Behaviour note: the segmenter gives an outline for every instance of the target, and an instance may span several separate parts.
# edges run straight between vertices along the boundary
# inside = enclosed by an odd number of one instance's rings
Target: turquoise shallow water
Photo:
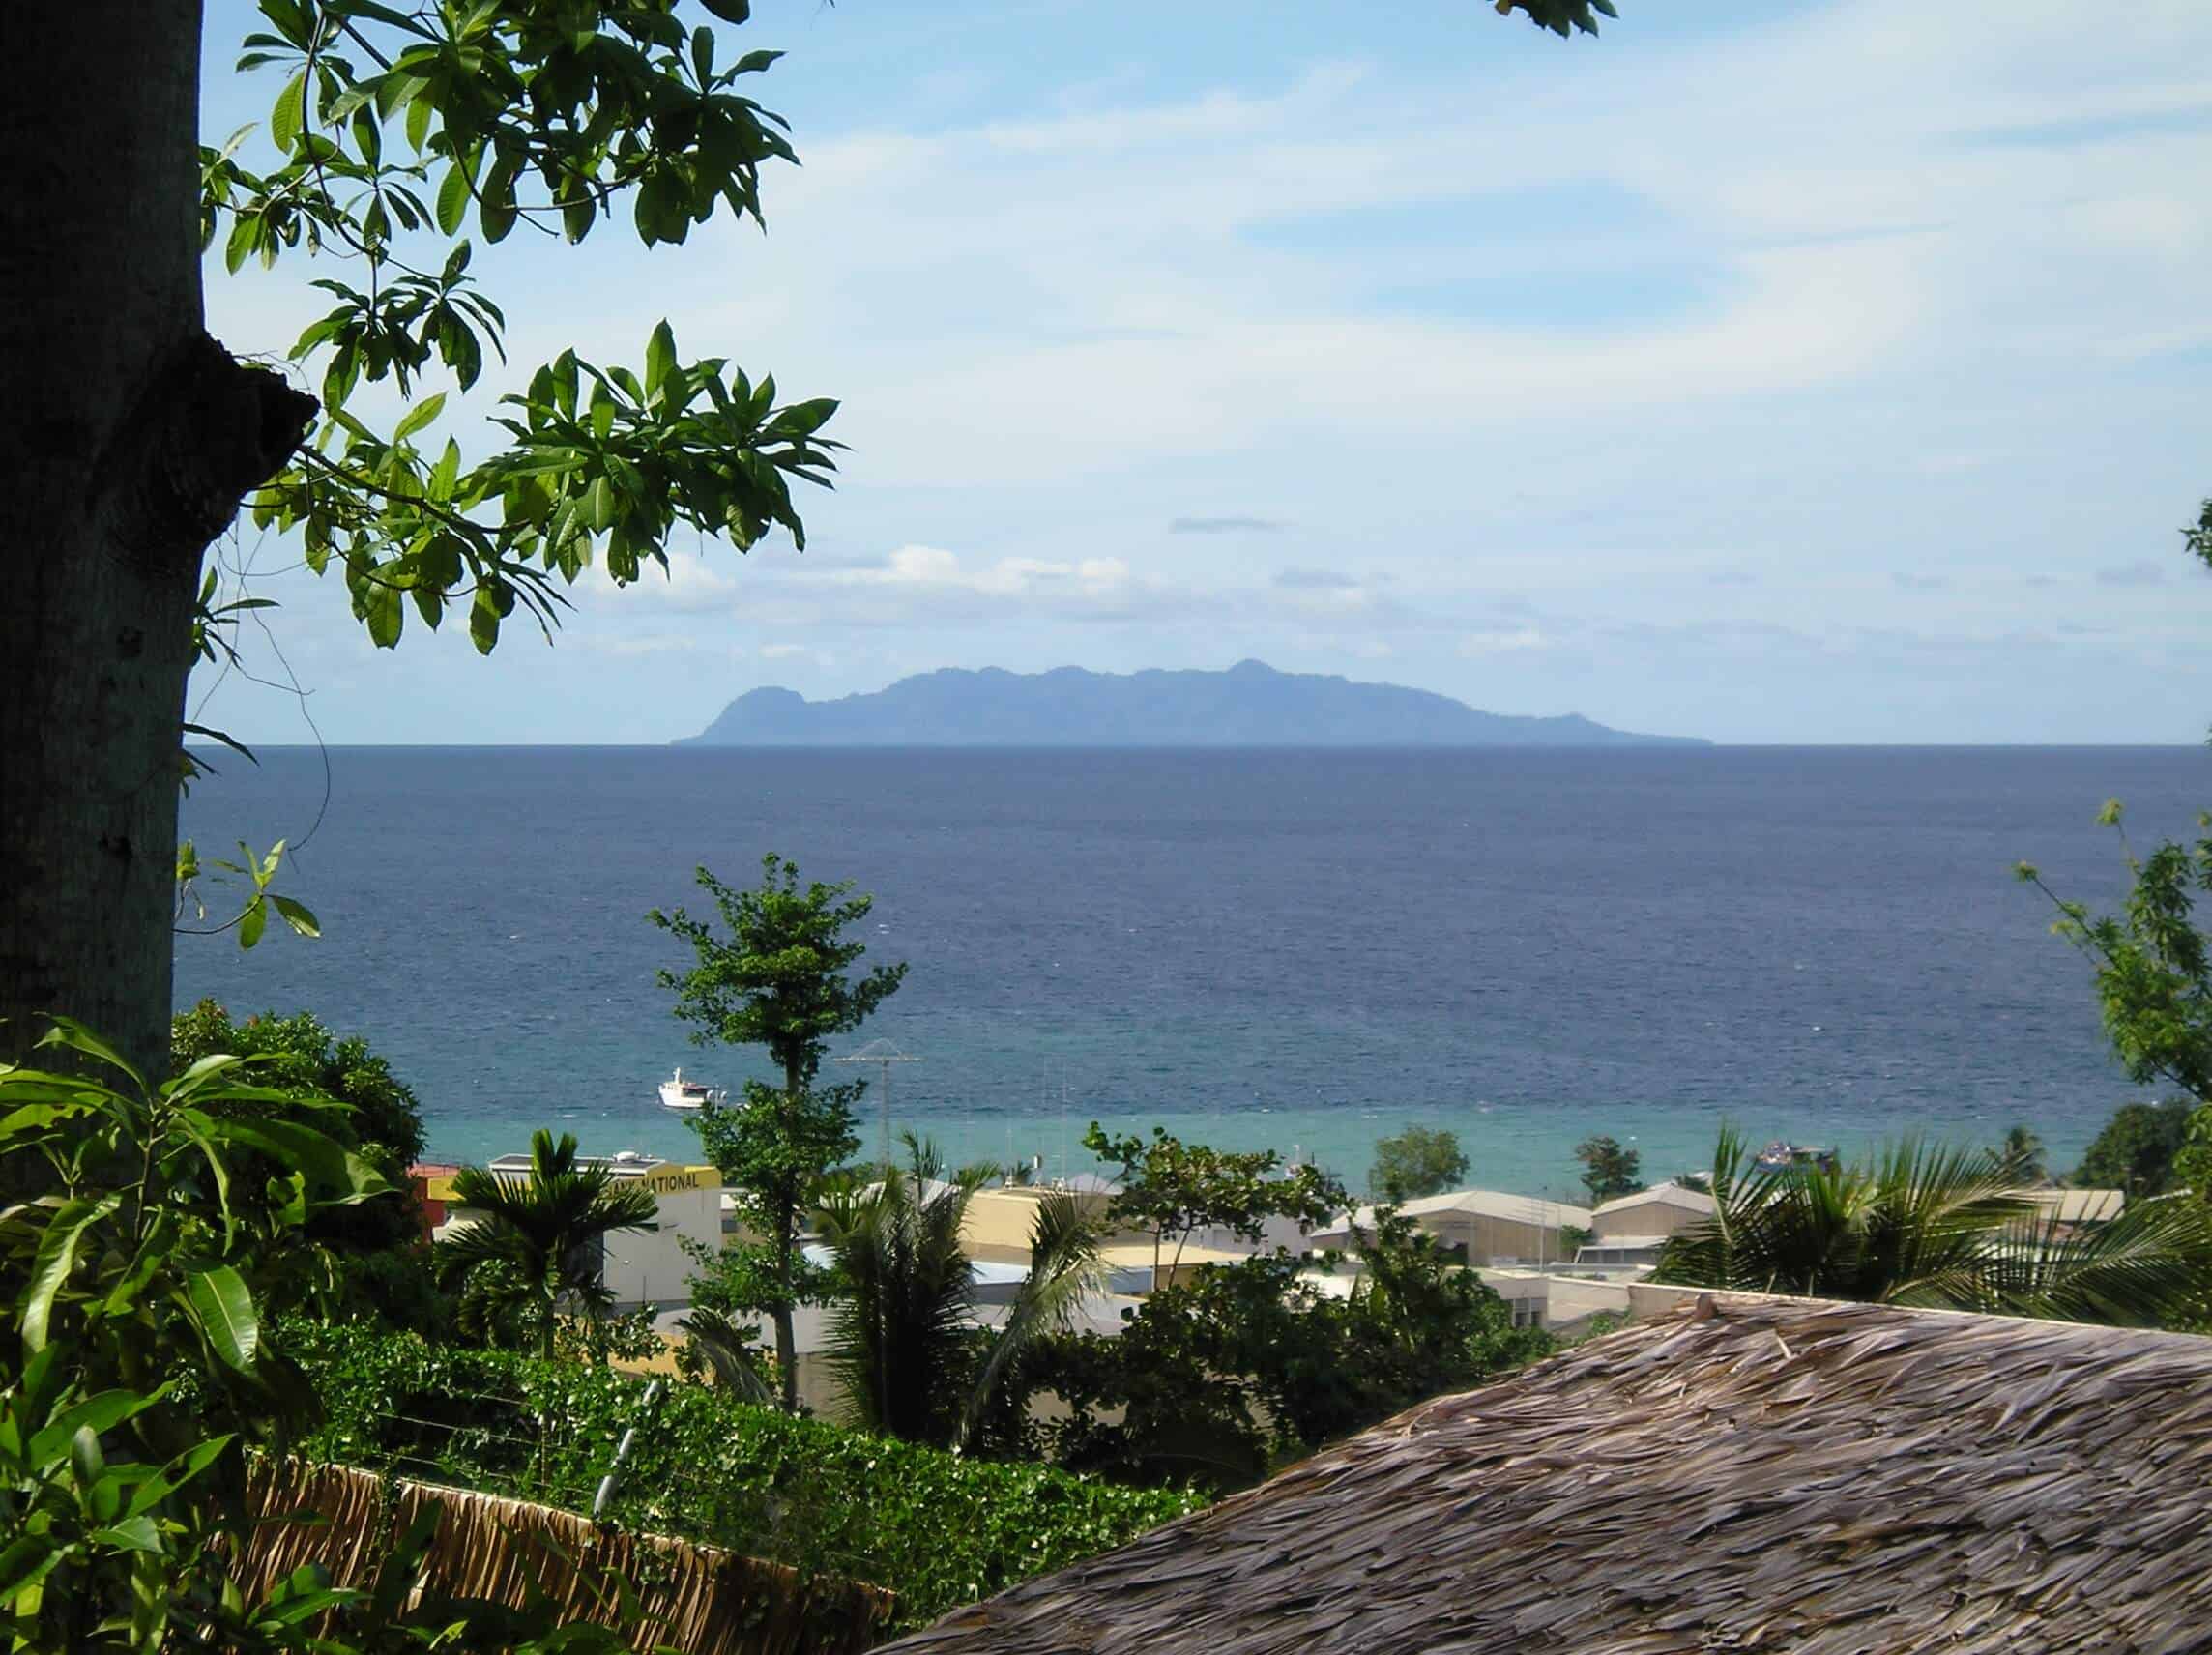
[[[2137,835],[2182,830],[2212,795],[2212,765],[2198,749],[1738,749],[1589,752],[762,752],[659,749],[342,749],[319,753],[277,749],[193,790],[186,826],[207,845],[302,837],[289,886],[324,921],[321,943],[276,936],[247,955],[225,939],[179,939],[179,1003],[212,993],[240,1011],[306,1005],[384,1050],[423,1098],[436,1154],[475,1159],[523,1147],[535,1125],[569,1128],[591,1148],[688,1153],[690,1134],[653,1093],[673,1065],[728,1084],[752,1071],[742,1054],[689,1049],[654,971],[684,962],[643,913],[688,900],[693,864],[742,880],[770,848],[876,893],[871,950],[912,964],[907,986],[852,1044],[888,1035],[924,1060],[895,1073],[895,1114],[961,1158],[1033,1154],[1077,1171],[1088,1119],[1302,1152],[1360,1181],[1374,1138],[1411,1120],[1456,1130],[1481,1182],[1534,1193],[1574,1189],[1573,1144],[1596,1130],[1635,1143],[1648,1176],[1703,1166],[1723,1118],[1756,1134],[1862,1144],[1911,1129],[1985,1141],[2023,1119],[2069,1161],[2130,1090],[2104,1049],[2084,965],[2048,933],[2049,908],[2010,875],[2023,857],[2093,901],[2123,888],[2116,844],[2090,822],[2105,797],[2127,798]]]

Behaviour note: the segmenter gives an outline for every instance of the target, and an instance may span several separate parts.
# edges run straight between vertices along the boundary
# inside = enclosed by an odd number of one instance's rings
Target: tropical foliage
[[[0,1284],[15,1312],[0,1392],[0,1625],[12,1649],[122,1655],[189,1648],[241,1652],[470,1647],[486,1641],[492,1606],[433,1596],[410,1608],[409,1591],[428,1532],[403,1538],[373,1590],[335,1591],[313,1569],[296,1572],[256,1602],[230,1582],[226,1557],[251,1531],[246,1490],[247,1449],[284,1450],[314,1425],[318,1389],[282,1348],[265,1315],[304,1292],[303,1233],[318,1214],[384,1193],[378,1174],[317,1125],[275,1114],[342,1106],[252,1082],[253,1064],[233,1055],[210,1054],[158,1085],[79,1025],[59,1020],[33,1051],[55,1066],[0,1065],[0,1154],[38,1194],[0,1214]],[[500,1610],[500,1648],[545,1651],[550,1627]],[[562,1635],[561,1648],[598,1655],[623,1647],[621,1639],[586,1627]],[[246,1201],[245,1157],[274,1172],[275,1199]]]
[[[1038,1338],[1064,1328],[1082,1298],[1102,1286],[1097,1235],[1069,1195],[1049,1192],[1038,1199],[1027,1276],[993,1332],[977,1332],[972,1264],[960,1238],[970,1202],[993,1175],[989,1168],[967,1168],[946,1176],[934,1148],[908,1134],[908,1169],[887,1170],[872,1185],[832,1190],[818,1213],[819,1234],[835,1258],[839,1289],[831,1313],[831,1357],[853,1415],[860,1424],[913,1440],[972,1447],[1001,1387]]]
[[[1120,1337],[1065,1336],[1048,1341],[1026,1366],[1025,1383],[1064,1400],[1072,1415],[1044,1434],[1049,1449],[1068,1465],[1144,1483],[1197,1482],[1221,1491],[1255,1481],[1279,1465],[1441,1392],[1466,1388],[1547,1353],[1552,1342],[1540,1329],[1516,1329],[1504,1301],[1401,1214],[1385,1207],[1370,1231],[1356,1232],[1349,1278],[1329,1274],[1342,1262],[1334,1253],[1304,1260],[1282,1248],[1229,1265],[1211,1265],[1151,1295],[1127,1314]]]
[[[1453,1132],[1409,1124],[1396,1135],[1380,1139],[1375,1146],[1375,1158],[1367,1178],[1371,1197],[1398,1202],[1428,1196],[1456,1188],[1469,1171],[1469,1161]]]
[[[635,1426],[631,1456],[607,1515],[617,1522],[887,1585],[899,1594],[898,1615],[909,1624],[1119,1544],[1203,1502],[1183,1490],[1134,1490],[1035,1465],[1002,1465],[750,1406],[720,1387],[677,1383],[647,1404],[648,1381],[606,1369],[542,1361],[521,1352],[468,1350],[334,1324],[297,1329],[292,1340],[312,1386],[328,1399],[329,1419],[302,1445],[310,1455],[590,1511],[613,1443]]]
[[[2139,857],[2125,838],[2123,809],[2117,799],[2107,801],[2097,820],[2117,830],[2133,886],[2117,915],[2093,915],[2084,904],[2060,897],[2029,863],[2019,864],[2018,876],[2048,895],[2059,914],[2053,930],[2076,945],[2091,963],[2106,1031],[2129,1077],[2140,1084],[2171,1086],[2195,1105],[2186,1141],[2174,1154],[2174,1180],[2212,1201],[2212,940],[2197,922],[2196,902],[2212,889],[2212,812],[2197,816],[2200,836],[2192,842],[2165,841]],[[2192,551],[2204,554],[2200,530],[2190,535]]]
[[[2072,1226],[2038,1219],[2036,1206],[2017,1194],[2015,1169],[1997,1151],[1933,1147],[1908,1139],[1865,1165],[1759,1167],[1741,1135],[1727,1129],[1716,1147],[1712,1177],[1715,1214],[1670,1238],[1656,1274],[1664,1282],[1970,1311],[2117,1323],[2159,1323],[2198,1318],[2212,1292],[2212,1216],[2200,1203],[2166,1199],[2136,1203],[2110,1224]]]
[[[391,1187],[373,1198],[318,1212],[305,1228],[305,1238],[325,1251],[336,1284],[330,1311],[426,1330],[450,1321],[452,1307],[433,1283],[422,1223],[408,1181],[408,1170],[424,1152],[424,1130],[419,1101],[387,1062],[357,1036],[336,1037],[311,1011],[280,1017],[272,1012],[234,1021],[220,1004],[206,999],[172,1021],[171,1072],[180,1075],[204,1057],[226,1053],[253,1059],[254,1084],[285,1093],[284,1103],[236,1106],[255,1118],[310,1119],[335,1140],[361,1156]],[[249,1200],[276,1168],[248,1160],[238,1200]],[[344,1110],[328,1109],[327,1098],[343,1103]]]
[[[1171,1274],[1179,1267],[1184,1247],[1198,1233],[1214,1229],[1245,1242],[1261,1242],[1271,1220],[1287,1220],[1307,1231],[1342,1211],[1348,1201],[1340,1182],[1311,1164],[1287,1165],[1276,1150],[1235,1152],[1185,1142],[1156,1126],[1149,1138],[1135,1134],[1113,1136],[1092,1120],[1083,1142],[1085,1147],[1113,1169],[1117,1189],[1108,1214],[1110,1224],[1152,1235],[1155,1278],[1163,1263]]]
[[[468,1209],[466,1218],[450,1224],[435,1252],[440,1279],[459,1290],[462,1324],[493,1344],[526,1346],[548,1357],[555,1351],[563,1309],[593,1322],[603,1320],[613,1301],[601,1279],[601,1249],[607,1236],[623,1232],[656,1230],[657,1199],[639,1184],[622,1182],[606,1165],[580,1165],[574,1136],[538,1131],[533,1136],[531,1167],[527,1176],[465,1167],[452,1179],[452,1206]]]
[[[2176,1158],[2188,1145],[2193,1118],[2198,1106],[2186,1099],[2169,1099],[2158,1102],[2130,1102],[2117,1109],[2088,1147],[2071,1178],[2080,1187],[2116,1189],[2133,1199],[2163,1194],[2173,1188]]]
[[[798,865],[771,853],[758,887],[731,888],[702,866],[695,877],[714,901],[727,935],[682,910],[651,912],[650,922],[692,944],[698,963],[687,972],[661,971],[658,980],[676,994],[675,1014],[694,1024],[693,1041],[762,1046],[784,1082],[778,1088],[748,1080],[742,1104],[733,1110],[710,1103],[692,1118],[704,1149],[736,1196],[742,1214],[767,1238],[713,1267],[724,1287],[716,1309],[765,1312],[773,1323],[786,1408],[797,1408],[795,1308],[821,1298],[823,1283],[808,1270],[799,1245],[800,1228],[824,1177],[858,1149],[852,1116],[864,1083],[816,1087],[830,1038],[857,1028],[898,988],[907,969],[903,963],[850,975],[866,946],[846,935],[871,912],[872,897],[852,895],[852,883],[800,885]]]

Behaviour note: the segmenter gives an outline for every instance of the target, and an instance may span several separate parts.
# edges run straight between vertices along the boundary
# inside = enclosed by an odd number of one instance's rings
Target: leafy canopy
[[[2182,1090],[2194,1104],[2186,1140],[2173,1154],[2172,1177],[2212,1202],[2212,938],[2197,923],[2196,903],[2212,889],[2212,812],[2198,815],[2199,837],[2193,842],[2164,841],[2139,857],[2127,843],[2120,801],[2108,800],[2097,820],[2118,831],[2133,885],[2118,915],[2093,915],[2086,905],[2058,896],[2031,864],[2019,863],[2017,875],[2048,896],[2058,912],[2052,929],[2081,951],[2091,963],[2106,1032],[2130,1078],[2140,1084],[2166,1083]],[[2156,1178],[2157,1145],[2171,1119],[2154,1113],[2115,1119],[2112,1126],[2130,1145],[2113,1144],[2098,1163],[2119,1188]]]
[[[1120,1187],[1109,1208],[1110,1222],[1149,1233],[1154,1237],[1155,1263],[1171,1241],[1179,1263],[1183,1246],[1198,1231],[1221,1230],[1245,1242],[1261,1242],[1270,1219],[1289,1219],[1307,1231],[1343,1210],[1348,1202],[1340,1182],[1311,1164],[1287,1166],[1277,1150],[1235,1152],[1184,1142],[1155,1125],[1149,1139],[1138,1134],[1111,1135],[1093,1120],[1082,1141],[1087,1149],[1113,1168]]]
[[[1379,1140],[1375,1147],[1375,1159],[1368,1175],[1369,1195],[1400,1202],[1437,1194],[1456,1187],[1469,1172],[1469,1161],[1453,1132],[1409,1124],[1396,1135]]]
[[[304,1231],[322,1212],[370,1200],[386,1188],[374,1169],[319,1127],[344,1106],[255,1082],[259,1060],[212,1052],[157,1085],[82,1026],[60,1019],[37,1046],[76,1071],[0,1064],[0,1154],[30,1174],[36,1195],[0,1214],[0,1288],[14,1312],[0,1385],[0,1631],[11,1648],[119,1655],[189,1648],[257,1654],[476,1647],[612,1655],[626,1640],[593,1626],[552,1631],[550,1620],[415,1587],[436,1525],[425,1522],[397,1538],[371,1588],[340,1590],[306,1566],[251,1599],[230,1578],[230,1561],[255,1528],[247,1492],[247,1448],[285,1454],[317,1425],[322,1393],[292,1359],[270,1318],[306,1291]]]
[[[796,160],[781,120],[745,93],[777,53],[729,55],[713,26],[686,27],[673,0],[581,0],[396,6],[370,0],[260,0],[265,27],[247,38],[239,72],[274,72],[278,86],[267,122],[200,150],[201,235],[231,270],[295,256],[342,260],[347,276],[314,281],[335,303],[291,344],[287,359],[318,385],[324,418],[292,462],[247,502],[254,525],[298,533],[309,567],[342,571],[357,618],[381,648],[399,641],[410,606],[431,627],[462,600],[475,645],[488,653],[518,602],[549,628],[568,586],[597,561],[619,585],[635,580],[678,528],[727,537],[742,551],[779,526],[804,544],[791,483],[829,484],[838,445],[819,435],[837,405],[827,398],[780,404],[772,376],[752,378],[718,356],[684,361],[665,320],[650,330],[637,366],[594,364],[566,350],[498,400],[490,424],[505,445],[470,457],[457,438],[433,439],[451,397],[476,387],[490,356],[505,362],[506,312],[475,280],[470,225],[489,244],[521,230],[577,243],[619,213],[645,246],[681,242],[720,210],[760,221],[762,169]],[[388,429],[374,428],[354,406],[364,386],[389,386],[402,404]],[[745,21],[744,0],[705,0],[723,23]]]
[[[1644,1187],[1640,1178],[1641,1152],[1625,1147],[1610,1135],[1597,1135],[1585,1140],[1575,1147],[1574,1155],[1583,1165],[1582,1178],[1594,1204],[1638,1192]]]
[[[1372,1229],[1354,1232],[1355,1273],[1346,1293],[1323,1292],[1320,1276],[1342,1263],[1335,1253],[1303,1259],[1283,1248],[1226,1265],[1210,1265],[1152,1294],[1128,1314],[1119,1337],[1072,1336],[1048,1341],[1027,1372],[1030,1384],[1064,1398],[1072,1413],[1051,1432],[1056,1452],[1069,1465],[1145,1483],[1197,1482],[1221,1490],[1256,1481],[1280,1465],[1441,1393],[1465,1388],[1549,1352],[1551,1341],[1540,1329],[1515,1329],[1509,1310],[1494,1292],[1400,1213],[1385,1207]]]

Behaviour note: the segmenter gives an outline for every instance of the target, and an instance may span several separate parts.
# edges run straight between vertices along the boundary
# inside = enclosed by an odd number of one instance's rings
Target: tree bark
[[[0,1060],[21,1056],[55,1011],[90,1024],[155,1079],[166,1068],[181,728],[201,559],[248,490],[274,473],[297,445],[316,406],[274,373],[243,367],[204,333],[197,213],[198,0],[71,0],[5,9],[0,49],[15,73],[0,110],[0,150],[15,161],[0,206],[0,458],[8,504],[0,528]]]

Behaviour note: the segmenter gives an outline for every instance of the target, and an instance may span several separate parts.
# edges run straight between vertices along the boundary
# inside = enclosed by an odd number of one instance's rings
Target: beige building
[[[1594,1209],[1591,1225],[1592,1237],[1576,1255],[1577,1263],[1647,1266],[1654,1263],[1669,1237],[1710,1217],[1716,1209],[1712,1196],[1668,1181],[1603,1204]]]
[[[1560,1232],[1568,1228],[1589,1230],[1593,1214],[1587,1209],[1536,1198],[1484,1190],[1464,1190],[1406,1202],[1399,1210],[1447,1246],[1465,1249],[1466,1263],[1473,1267],[1542,1265],[1557,1262],[1567,1255]],[[1375,1209],[1365,1206],[1342,1222],[1313,1234],[1312,1244],[1321,1247],[1348,1245],[1353,1226],[1372,1227]]]

